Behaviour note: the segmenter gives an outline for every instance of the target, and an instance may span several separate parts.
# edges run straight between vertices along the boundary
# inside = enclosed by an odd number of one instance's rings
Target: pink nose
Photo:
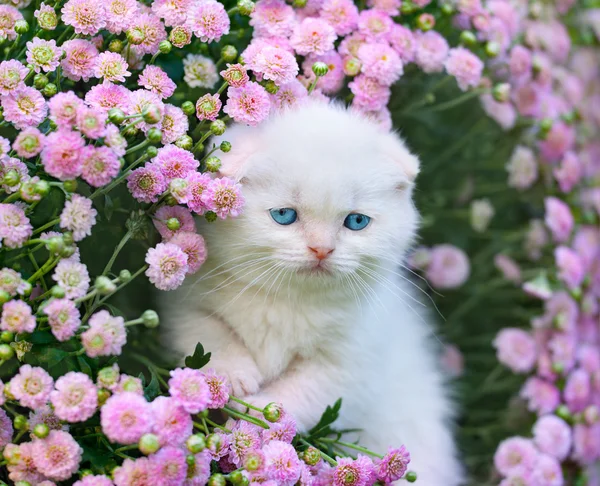
[[[334,250],[335,249],[324,247],[312,247],[308,246],[309,250],[313,252],[318,260],[322,260],[328,257]]]

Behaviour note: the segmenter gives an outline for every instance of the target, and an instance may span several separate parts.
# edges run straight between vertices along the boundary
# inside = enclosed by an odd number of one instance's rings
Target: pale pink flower
[[[33,442],[24,442],[19,445],[8,444],[5,449],[5,454],[10,454],[14,457],[18,457],[18,462],[15,464],[8,464],[7,468],[9,472],[9,478],[14,481],[27,481],[33,484],[38,484],[46,478],[37,470],[32,456],[33,452]]]
[[[497,470],[504,476],[508,476],[518,474],[522,474],[533,470],[537,461],[539,454],[531,440],[520,437],[512,437],[501,442],[496,451],[494,458],[494,464]]]
[[[467,255],[460,249],[452,245],[442,244],[432,248],[430,255],[431,259],[426,272],[426,279],[435,287],[441,289],[446,289],[459,287],[467,281],[470,273],[470,264]]]
[[[21,184],[18,184],[11,186],[6,183],[1,185],[2,189],[9,194],[13,193],[19,190],[22,183],[26,182],[30,180],[28,168],[21,160],[11,157],[0,157],[0,177],[4,178],[7,172],[14,170],[19,176],[19,181]],[[27,130],[38,130],[35,128],[28,128]]]
[[[159,149],[156,157],[152,160],[152,164],[159,168],[159,169],[167,181],[176,178],[185,178],[191,172],[195,171],[199,166],[199,161],[195,158],[191,152],[180,148],[175,145],[168,145]]]
[[[7,293],[12,297],[16,296],[18,294],[23,295],[27,286],[25,281],[23,281],[21,275],[13,269],[7,267],[0,269],[0,290],[1,290]],[[2,399],[2,395],[0,392],[0,402]]]
[[[325,20],[308,17],[295,27],[292,35],[290,39],[291,44],[298,54],[305,55],[313,53],[319,55],[324,54],[334,48],[334,42],[337,37],[333,28]]]
[[[387,484],[400,479],[404,476],[410,461],[410,455],[404,446],[402,446],[396,449],[390,447],[383,459],[376,461],[375,472],[378,480],[382,481]]]
[[[357,6],[350,0],[325,0],[320,11],[320,17],[331,25],[334,29],[336,34],[340,36],[344,36],[351,33],[357,28],[359,16],[359,12]]]
[[[129,459],[125,459],[125,460],[120,467],[116,468],[113,474],[114,481],[116,486],[149,486],[154,484],[150,460],[144,456],[135,460]]]
[[[62,342],[67,340],[74,336],[81,323],[79,311],[73,301],[64,298],[62,299],[55,299],[45,306],[43,310],[44,314],[48,316],[48,323],[54,336],[57,340]]]
[[[519,45],[515,45],[510,52],[509,65],[511,75],[517,80],[522,80],[527,79],[531,76],[532,60],[531,51],[525,47]]]
[[[275,36],[290,37],[296,22],[293,8],[281,0],[260,0],[256,2],[255,7],[250,17],[250,25],[254,27],[254,34],[258,37]]]
[[[600,423],[597,423],[591,426],[587,426],[582,424],[575,424],[573,428],[573,436],[574,446],[573,457],[582,464],[590,464],[599,459],[600,457]]]
[[[367,9],[360,12],[358,20],[358,32],[371,42],[377,42],[385,40],[392,28],[393,22],[389,14],[380,10],[372,9]]]
[[[124,374],[121,374],[119,378],[119,383],[113,388],[113,393],[117,394],[127,392],[133,393],[141,397],[145,396],[144,395],[144,390],[142,382],[140,378]]]
[[[215,369],[209,369],[204,372],[204,378],[209,388],[210,398],[207,407],[211,409],[218,409],[223,407],[229,400],[230,386],[225,377],[216,374]]]
[[[224,219],[228,216],[233,217],[237,217],[241,212],[245,201],[241,191],[241,185],[228,178],[216,178],[210,182],[202,194],[201,197],[202,202],[207,209],[216,213],[220,219]]]
[[[422,69],[426,73],[441,72],[448,56],[449,50],[448,43],[442,35],[435,31],[429,31],[424,33],[419,33],[416,36],[416,44],[415,61]]]
[[[219,96],[207,93],[198,99],[196,103],[196,114],[199,120],[208,120],[213,121],[217,119],[219,115],[222,105]]]
[[[80,480],[75,482],[72,486],[113,486],[113,482],[106,476],[102,475],[89,475],[84,477]]]
[[[153,219],[153,222],[156,228],[164,240],[170,240],[173,236],[179,232],[195,232],[195,223],[189,209],[179,206],[161,206],[156,212]],[[178,230],[173,231],[166,227],[166,223],[168,220],[173,218],[178,220],[180,226]]]
[[[153,92],[141,89],[130,92],[130,105],[128,114],[132,115],[137,114],[144,114],[145,110],[153,110],[157,116],[158,121],[152,123],[144,121],[135,125],[138,127],[145,133],[154,126],[160,127],[160,123],[164,114],[164,104],[159,96]]]
[[[391,94],[389,87],[382,84],[376,79],[368,77],[362,74],[355,78],[348,86],[354,95],[353,101],[353,105],[365,111],[377,111],[383,109],[389,101]]]
[[[574,152],[568,151],[563,158],[560,167],[554,169],[553,173],[559,184],[561,191],[567,193],[571,191],[580,180],[583,174],[582,175],[583,168],[578,156]]]
[[[322,91],[327,94],[334,94],[340,90],[343,86],[345,76],[343,68],[343,62],[341,56],[335,51],[331,51],[321,56],[313,55],[308,55],[302,65],[305,77],[311,82],[316,78],[311,68],[315,62],[324,62],[328,67],[328,73],[320,77],[316,86]]]
[[[48,436],[44,439],[40,439],[33,442],[32,456],[35,466],[39,472],[48,478],[58,481],[63,481],[69,479],[78,469],[82,458],[83,450],[70,434],[64,431],[52,430]]]
[[[517,118],[517,112],[513,104],[509,102],[499,102],[495,100],[491,94],[483,94],[480,98],[483,108],[487,115],[498,123],[503,130],[510,130],[515,126]]]
[[[76,125],[80,132],[90,139],[96,140],[104,136],[106,131],[107,114],[103,111],[95,108],[81,107],[78,110],[76,120]]]
[[[186,460],[186,453],[178,447],[167,446],[162,448],[150,458],[150,469],[154,481],[162,486],[181,486],[186,478],[188,466]]]
[[[374,466],[371,460],[365,456],[359,454],[357,459],[347,458],[349,457],[337,458],[337,465],[334,469],[332,479],[333,479],[332,486],[344,486],[348,485],[348,478],[351,477],[351,486],[367,486],[373,483],[376,476]]]
[[[58,93],[50,99],[48,103],[50,118],[53,121],[61,128],[71,128],[76,122],[76,118],[78,110],[83,104],[82,100],[76,96],[74,92],[69,91],[62,93]]]
[[[0,96],[5,120],[12,123],[19,130],[32,126],[38,126],[45,118],[48,111],[47,105],[43,97],[39,91],[32,87],[23,86],[7,95]]]
[[[165,104],[164,109],[164,114],[161,122],[162,142],[165,145],[175,142],[177,139],[186,134],[189,128],[189,121],[182,109],[170,104]]]
[[[16,333],[30,333],[34,331],[36,326],[36,320],[32,313],[31,306],[20,300],[11,300],[4,303],[2,307],[2,311],[0,319],[0,330]]]
[[[119,34],[129,28],[134,18],[139,11],[139,3],[135,0],[109,0],[105,7],[106,23],[106,27],[108,31],[114,34]]]
[[[443,369],[448,372],[450,376],[454,377],[458,377],[464,374],[464,357],[459,348],[456,346],[450,344],[446,344],[440,359]]]
[[[22,208],[14,204],[0,204],[0,240],[4,246],[12,249],[21,247],[31,236],[33,229],[30,222]]]
[[[560,462],[553,457],[545,454],[540,454],[537,461],[535,468],[532,474],[533,481],[537,480],[537,484],[547,486],[564,486],[564,478],[562,468]]]
[[[104,433],[110,441],[125,445],[137,443],[142,435],[151,432],[153,424],[152,411],[149,403],[140,395],[130,392],[123,392],[111,396],[101,408],[100,416],[102,429]]]
[[[166,189],[167,183],[159,167],[154,164],[149,164],[135,170],[127,178],[127,186],[134,198],[141,202],[156,202],[158,198]]]
[[[168,37],[164,25],[157,16],[150,13],[135,14],[128,30],[139,30],[143,35],[143,43],[133,46],[132,50],[139,54],[155,54],[158,50],[159,44]]]
[[[555,122],[544,140],[539,143],[540,150],[541,154],[547,161],[552,162],[559,160],[567,151],[572,149],[575,143],[575,131],[573,127],[562,122]]]
[[[205,173],[203,174],[197,172],[193,172],[186,177],[189,190],[189,198],[186,203],[191,210],[198,214],[204,214],[207,208],[202,200],[202,195],[203,193],[211,182],[211,176]]]
[[[171,80],[167,74],[159,67],[152,65],[147,65],[146,67],[140,75],[138,80],[138,84],[158,95],[162,98],[169,98],[174,93],[176,86],[175,82]]]
[[[97,394],[97,390],[93,382],[86,374],[79,372],[68,372],[57,380],[55,384],[55,389],[50,395],[50,399],[56,415],[59,419],[70,422],[82,422],[92,417],[96,411],[98,403]]]
[[[39,367],[32,367],[26,364],[21,366],[18,374],[12,378],[9,385],[11,393],[19,402],[21,406],[33,409],[37,409],[43,407],[47,403],[54,384],[52,377],[43,369]]]
[[[568,376],[563,391],[564,399],[570,411],[574,413],[581,412],[589,403],[591,396],[591,379],[590,374],[585,370],[580,368],[571,372]]]
[[[497,269],[501,272],[504,278],[516,284],[520,283],[522,279],[521,270],[517,262],[508,256],[503,254],[497,254],[494,258],[494,264]]]
[[[23,130],[18,134],[13,143],[13,148],[19,157],[26,158],[31,158],[37,156],[42,150],[45,144],[46,138],[37,128],[30,127]]]
[[[229,448],[230,452],[228,458],[231,463],[238,467],[242,467],[247,453],[260,447],[261,443],[258,427],[254,425],[240,420],[231,428],[230,440],[231,440]]]
[[[367,5],[371,8],[384,12],[392,16],[396,16],[400,14],[401,0],[368,0]],[[416,6],[424,0],[419,0],[419,2],[414,2]],[[430,3],[430,0],[426,0],[426,4]]]
[[[222,36],[228,34],[230,29],[230,19],[222,3],[212,0],[204,0],[200,2],[193,3],[190,9],[186,12],[187,16],[187,25],[202,42],[218,42]]]
[[[538,167],[534,152],[530,148],[518,145],[515,149],[506,167],[509,174],[509,178],[508,182],[509,186],[522,190],[529,188],[537,180],[538,174]]]
[[[528,401],[528,410],[537,412],[540,415],[554,412],[560,403],[560,393],[556,386],[552,383],[537,377],[530,377],[525,383],[519,395]]]
[[[555,251],[555,259],[559,272],[558,277],[565,283],[569,289],[574,289],[580,286],[585,276],[586,270],[581,259],[577,253],[568,247],[560,246]]]
[[[21,62],[13,59],[0,62],[0,95],[8,95],[16,91],[24,86],[24,80],[29,71]]]
[[[189,256],[178,246],[170,243],[160,243],[154,248],[150,248],[146,255],[145,261],[149,266],[145,273],[151,282],[160,290],[172,290],[180,286],[183,282],[188,269],[187,261]]]
[[[207,255],[205,242],[202,236],[194,232],[184,231],[178,231],[169,241],[169,242],[181,248],[188,255],[187,264],[188,269],[186,274],[189,275],[196,273],[200,268],[206,259]]]
[[[293,80],[293,81],[284,85],[280,86],[276,94],[270,96],[272,108],[280,111],[292,107],[306,99],[308,92],[305,86],[299,80]]]
[[[82,164],[82,178],[93,187],[100,187],[109,183],[120,171],[120,163],[115,153],[110,148],[105,146],[95,147],[90,145],[85,147],[81,152]]]
[[[460,47],[451,49],[445,62],[445,68],[448,73],[456,78],[459,87],[462,91],[466,91],[470,87],[475,87],[480,83],[484,65],[482,61],[477,56],[467,49]]]
[[[170,395],[178,403],[189,413],[196,414],[206,409],[211,399],[210,389],[201,371],[189,368],[178,368],[170,372],[171,377],[168,382]]]
[[[70,299],[76,299],[84,296],[88,291],[90,284],[90,277],[86,266],[79,262],[68,259],[62,259],[55,268],[52,278],[65,290],[66,297]]]
[[[285,84],[293,80],[297,76],[299,69],[295,56],[283,49],[269,46],[265,46],[258,54],[253,61],[252,69],[256,74],[260,74],[265,79],[274,81],[276,85]]]
[[[568,240],[573,230],[574,222],[573,216],[568,205],[562,201],[554,197],[547,197],[545,200],[545,207],[546,213],[545,220],[547,227],[551,230],[553,237],[556,242],[564,242]]]
[[[562,419],[554,415],[545,415],[538,419],[533,428],[534,441],[539,450],[556,458],[562,461],[566,458],[571,448],[572,442],[572,435],[570,426]]]
[[[101,356],[120,355],[123,347],[126,344],[127,336],[123,317],[117,316],[112,316],[107,310],[101,310],[92,315],[88,321],[89,327],[81,336],[82,343],[88,356],[93,357]]]
[[[95,225],[97,212],[92,206],[91,200],[77,194],[73,194],[70,201],[66,202],[60,217],[60,227],[73,232],[74,241],[79,241],[83,239],[87,236],[91,235],[91,228]]]
[[[159,396],[150,404],[154,419],[153,431],[158,437],[161,446],[169,445],[172,446],[182,446],[187,438],[192,434],[193,428],[193,423],[192,418],[189,413],[184,410],[177,401],[170,397]]]
[[[194,455],[194,467],[188,469],[188,477],[185,486],[203,486],[207,483],[211,473],[211,462],[212,460],[210,451],[204,449],[201,453]]]
[[[267,478],[276,482],[276,484],[283,486],[292,486],[299,480],[301,472],[301,462],[292,445],[281,441],[272,441],[263,446],[262,451],[265,456],[265,471]]]
[[[85,98],[86,103],[95,108],[101,110],[106,113],[113,108],[118,108],[127,113],[131,111],[130,100],[131,91],[121,85],[114,84],[109,82],[105,82],[94,86],[86,93]]]
[[[292,442],[297,433],[297,427],[296,422],[290,415],[282,415],[278,422],[269,424],[269,429],[262,430],[261,437],[264,444],[274,440],[282,441],[288,443]]]
[[[73,26],[76,34],[90,35],[94,35],[106,26],[106,15],[104,3],[93,0],[68,0],[61,10],[62,14],[62,19],[65,24]]]
[[[230,86],[238,88],[243,86],[249,81],[249,77],[245,66],[241,64],[227,64],[227,69],[220,72],[221,77],[227,82]]]
[[[254,82],[249,82],[240,88],[229,87],[227,93],[228,99],[223,111],[233,118],[235,121],[253,126],[257,125],[268,116],[270,108],[270,100],[268,94],[262,86]]]
[[[532,370],[536,362],[537,357],[536,344],[533,338],[527,332],[520,329],[512,328],[506,328],[501,330],[493,341],[493,345],[497,351],[497,357],[500,362],[508,367],[513,371],[517,373],[525,373]]]
[[[187,17],[187,13],[192,6],[192,2],[189,0],[156,0],[152,3],[151,8],[152,12],[157,16],[163,19],[166,26],[178,26],[184,24]]]
[[[14,7],[10,5],[0,5],[0,35],[5,36],[11,41],[15,39],[17,35],[15,29],[14,29],[16,21],[23,19],[23,15]]]
[[[394,24],[391,29],[387,37],[388,41],[398,54],[403,62],[407,63],[414,61],[416,49],[416,40],[414,34],[410,29],[399,24]]]
[[[187,45],[191,44],[192,34],[191,29],[184,25],[180,26],[177,26],[171,29],[169,36],[169,40],[175,47],[182,48]]]
[[[361,71],[368,77],[376,79],[382,85],[389,86],[398,80],[403,73],[403,63],[396,51],[390,47],[387,43],[369,43],[360,47],[358,51],[358,58],[362,63]]]
[[[94,76],[98,78],[102,78],[106,81],[114,82],[115,81],[125,82],[125,78],[130,76],[132,74],[128,70],[128,63],[122,55],[117,53],[106,51],[108,52],[102,52],[96,59],[94,70]]]
[[[44,40],[37,37],[35,37],[26,44],[27,50],[27,62],[34,66],[34,70],[38,73],[42,71],[47,72],[54,72],[58,66],[63,53],[62,47],[58,47],[54,39],[48,40]]]
[[[75,178],[81,174],[82,164],[80,157],[81,152],[85,144],[84,140],[78,132],[65,129],[59,129],[58,131],[50,133],[47,137],[45,146],[41,153],[41,158],[45,171],[52,176],[64,181]]]

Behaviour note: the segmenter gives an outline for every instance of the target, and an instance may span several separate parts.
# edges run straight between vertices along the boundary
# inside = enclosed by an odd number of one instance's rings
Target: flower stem
[[[140,149],[145,147],[150,144],[150,140],[146,139],[145,140],[138,144],[126,150],[125,155],[127,155],[136,151]]]
[[[238,419],[247,421],[265,429],[269,429],[270,428],[266,423],[261,420],[251,416],[247,414],[238,412],[231,408],[226,406],[222,409],[231,416]]]
[[[380,458],[383,458],[384,456],[369,450],[363,447],[350,443],[334,439],[328,438],[322,438],[318,440],[327,443],[335,444],[355,450],[373,456]]]
[[[264,409],[257,407],[238,398],[233,396],[230,396],[230,400],[238,403],[250,409],[261,412],[262,414],[264,411]]]
[[[333,466],[337,466],[337,461],[336,461],[328,455],[319,449],[317,447],[322,458],[329,463],[329,464]],[[299,439],[300,442],[308,447],[315,447],[311,444],[306,440],[302,438]]]
[[[446,110],[457,106],[469,100],[474,97],[478,96],[485,93],[490,90],[487,88],[481,88],[477,89],[474,89],[465,93],[464,94],[446,102],[435,105],[426,111],[433,112],[437,112]]]
[[[131,320],[124,323],[124,326],[132,326],[140,324],[143,324],[144,320],[143,318],[139,318],[137,319]]]
[[[110,192],[113,188],[119,184],[128,176],[132,169],[148,158],[148,154],[144,154],[135,161],[125,170],[123,174],[108,185],[95,191],[90,197],[91,200],[102,194]]]
[[[58,223],[60,222],[60,218],[56,218],[35,230],[32,234],[35,235],[40,233],[52,227]]]
[[[133,234],[131,230],[128,230],[119,243],[115,249],[109,261],[103,271],[101,275],[107,275],[110,271],[118,255],[127,242],[132,236]]]
[[[32,283],[48,272],[57,264],[60,259],[50,256],[46,263],[27,280],[30,283]]]

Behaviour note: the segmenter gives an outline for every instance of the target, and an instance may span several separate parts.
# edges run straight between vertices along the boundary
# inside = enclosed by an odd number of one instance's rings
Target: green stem
[[[322,438],[318,441],[335,444],[361,452],[373,456],[380,458],[385,457],[370,450],[358,445],[334,439],[326,438]]]
[[[60,36],[57,41],[56,40],[57,45],[61,45],[61,43],[70,31],[71,30],[71,26],[67,26],[67,27]]]
[[[135,120],[121,128],[120,132],[123,133],[128,129],[131,127],[133,127],[141,121],[143,120],[143,117],[141,115],[140,118],[135,119]]]
[[[30,253],[28,253],[29,258],[36,272],[40,270],[40,268],[34,256]],[[42,286],[45,292],[48,293],[48,289],[44,279],[42,277],[41,282]]]
[[[48,272],[58,263],[59,259],[52,256],[50,256],[46,263],[27,280],[29,283],[33,283],[39,278],[44,275]]]
[[[150,140],[146,139],[145,140],[138,144],[126,150],[125,155],[127,155],[136,151],[142,148],[144,148],[150,144]]]
[[[132,326],[145,323],[143,318],[139,318],[137,319],[131,320],[124,323],[124,326],[129,327],[127,326]]]
[[[88,300],[96,296],[98,292],[97,289],[95,289],[93,290],[87,294],[79,298],[75,299],[74,303],[77,304],[79,304]]]
[[[265,429],[269,429],[270,428],[266,423],[261,420],[246,414],[238,412],[231,408],[227,406],[223,407],[223,409],[226,413],[235,418],[249,422],[254,424]]]
[[[230,396],[230,400],[238,403],[250,409],[263,413],[264,409],[257,407],[238,398],[233,396]]]
[[[227,433],[231,433],[231,430],[230,430],[223,426],[218,424],[207,418],[203,419],[203,422],[205,419],[205,421],[214,428],[220,429],[221,430]]]
[[[115,249],[109,261],[103,271],[101,275],[107,275],[110,271],[118,255],[123,248],[127,242],[132,236],[133,234],[131,230],[128,230],[119,243]]]
[[[40,233],[52,227],[58,223],[60,222],[60,218],[56,218],[35,230],[32,234],[35,235]]]
[[[317,447],[322,458],[327,461],[330,465],[335,466],[337,466],[337,461],[336,461],[328,455],[319,449]],[[308,447],[315,447],[311,444],[306,440],[302,438],[299,439],[300,442]]]
[[[81,348],[81,349],[69,353],[69,356],[80,356],[84,354],[85,354],[85,348]]]
[[[477,89],[474,89],[464,94],[446,102],[435,105],[426,111],[433,112],[437,112],[446,110],[457,106],[475,97],[485,93],[490,90],[487,88],[481,88]]]
[[[138,449],[138,445],[136,443],[135,445],[131,445],[125,446],[119,448],[114,451],[116,453],[128,451],[132,450],[136,450]]]
[[[95,191],[90,197],[91,200],[102,194],[110,192],[113,188],[120,184],[130,173],[135,167],[148,158],[148,154],[144,154],[131,164],[123,174],[108,185]]]

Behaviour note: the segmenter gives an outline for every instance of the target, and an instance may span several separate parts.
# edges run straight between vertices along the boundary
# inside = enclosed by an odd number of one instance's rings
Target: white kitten
[[[326,406],[343,397],[339,428],[361,428],[360,444],[385,453],[388,446],[405,444],[412,457],[410,469],[417,472],[421,486],[453,486],[461,483],[461,471],[451,433],[452,406],[447,396],[431,338],[431,329],[420,315],[424,309],[411,294],[396,268],[415,235],[418,217],[411,199],[412,185],[418,170],[418,160],[409,153],[400,139],[363,118],[334,105],[312,103],[277,116],[255,129],[236,125],[225,134],[234,149],[223,157],[222,174],[242,181],[247,205],[242,216],[213,224],[202,223],[200,230],[207,242],[209,258],[198,275],[191,277],[178,293],[165,296],[167,330],[172,344],[181,352],[191,353],[198,341],[213,355],[209,366],[230,378],[235,394],[261,406],[272,401],[280,402],[296,419],[302,432],[314,426]]]

